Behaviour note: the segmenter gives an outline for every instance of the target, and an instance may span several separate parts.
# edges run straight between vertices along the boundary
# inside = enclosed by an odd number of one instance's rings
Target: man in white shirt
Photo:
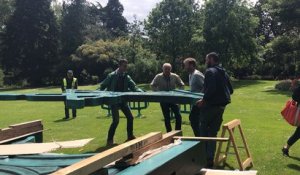
[[[184,65],[185,69],[189,74],[189,84],[191,92],[198,92],[196,93],[202,92],[204,85],[204,75],[200,71],[196,69],[196,65],[197,63],[195,59],[193,58],[186,58],[184,61]],[[199,118],[200,109],[194,106],[192,108],[191,114],[190,112],[189,118],[191,125],[192,128],[195,136],[199,136],[200,132],[200,128],[199,123],[200,123]]]
[[[151,83],[151,86],[154,91],[170,91],[175,90],[177,86],[180,89],[184,89],[184,84],[180,77],[176,74],[171,72],[172,71],[172,67],[170,63],[165,63],[163,66],[163,72],[159,74],[157,74]],[[176,121],[175,128],[175,130],[181,130],[182,116],[181,118],[180,110],[178,105],[174,103],[160,103],[160,104],[163,114],[165,122],[166,131],[169,132],[173,131],[172,130],[172,129],[170,121],[170,110],[174,113]]]

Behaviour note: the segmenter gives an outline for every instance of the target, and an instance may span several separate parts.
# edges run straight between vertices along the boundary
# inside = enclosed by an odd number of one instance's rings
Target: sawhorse
[[[252,157],[250,153],[249,148],[244,135],[241,125],[241,121],[237,119],[234,120],[223,125],[222,130],[221,138],[225,138],[225,135],[228,130],[229,134],[229,137],[226,148],[225,153],[224,151],[222,156],[222,150],[223,142],[219,142],[218,148],[216,154],[214,162],[214,165],[217,166],[223,163],[223,167],[225,165],[228,155],[231,144],[234,149],[234,153],[236,157],[239,166],[239,170],[244,171],[246,168],[254,166]],[[234,136],[234,132],[235,128],[238,128],[240,134],[242,139],[243,145],[243,147],[238,147]],[[247,157],[245,161],[242,161],[238,148],[244,148],[246,152]]]

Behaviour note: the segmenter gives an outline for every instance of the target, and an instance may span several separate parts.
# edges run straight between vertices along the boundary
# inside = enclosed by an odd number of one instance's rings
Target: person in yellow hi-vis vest
[[[68,70],[67,73],[67,77],[63,79],[61,88],[63,93],[70,89],[71,90],[77,89],[78,87],[78,83],[77,78],[74,77],[73,72],[72,70]],[[65,118],[63,119],[69,119],[69,110],[66,106],[66,101],[64,102],[65,106]],[[76,109],[72,109],[72,117],[75,118],[76,118]]]

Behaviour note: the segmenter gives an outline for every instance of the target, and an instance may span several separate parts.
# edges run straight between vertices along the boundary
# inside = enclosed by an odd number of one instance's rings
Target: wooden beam
[[[241,124],[241,121],[239,119],[235,119],[223,125],[223,127],[226,127],[230,130]]]
[[[148,151],[151,150],[156,149],[168,144],[173,143],[173,137],[176,136],[182,136],[182,131],[172,131],[163,135],[161,140],[158,141],[143,148],[138,150],[131,155],[132,157],[130,161],[129,160],[128,165],[132,165],[136,164],[136,163],[139,158],[143,153]]]
[[[121,158],[134,152],[150,144],[159,140],[163,138],[161,132],[154,132],[146,135],[133,140],[110,149],[91,157],[74,164],[70,166],[53,173],[52,175],[85,175],[93,173],[104,167],[106,165]]]
[[[229,138],[225,138],[211,137],[181,137],[175,136],[174,139],[188,140],[195,141],[215,141],[224,142],[228,142],[229,140]]]

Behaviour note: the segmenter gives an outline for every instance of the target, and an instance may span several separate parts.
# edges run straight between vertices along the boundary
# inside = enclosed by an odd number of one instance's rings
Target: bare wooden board
[[[136,162],[143,153],[149,150],[150,150],[162,147],[162,146],[167,145],[173,142],[173,137],[176,136],[182,136],[182,131],[174,131],[167,133],[163,135],[162,139],[139,150],[138,150],[132,154],[132,159],[128,162],[130,166],[136,164]]]
[[[222,138],[212,137],[183,137],[175,136],[174,139],[189,140],[191,140],[198,141],[196,140],[201,141],[213,141],[228,142],[229,140],[229,138],[224,138],[220,137]]]
[[[62,148],[74,148],[81,147],[85,145],[91,141],[93,139],[83,139],[85,140],[68,141],[62,142],[42,143],[36,143],[20,144],[0,145],[0,156],[13,155],[21,155],[36,154],[49,152]]]
[[[126,143],[122,144],[91,157],[60,170],[52,174],[53,175],[85,175],[90,174],[97,171],[102,168],[106,165],[134,152],[135,151],[140,149],[148,145],[161,139],[162,139],[162,135],[161,132],[154,132],[146,135],[133,140]]]

